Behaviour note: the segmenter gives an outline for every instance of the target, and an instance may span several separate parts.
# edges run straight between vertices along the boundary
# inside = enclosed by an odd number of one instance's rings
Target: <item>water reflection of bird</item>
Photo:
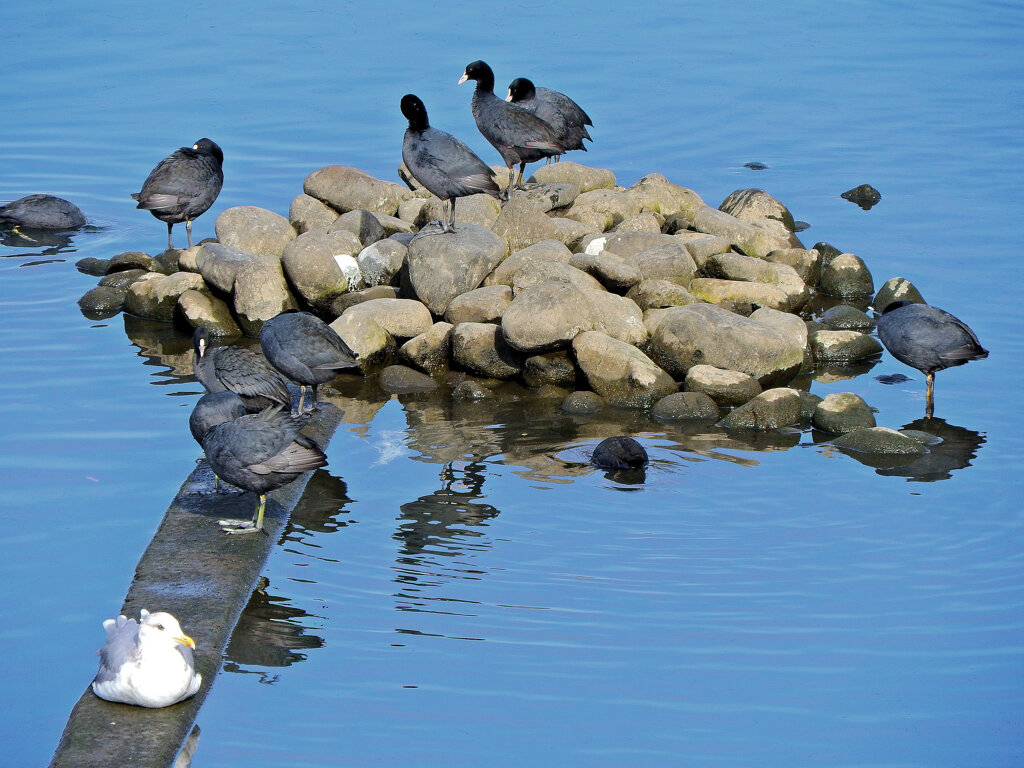
[[[963,322],[949,313],[936,307],[905,301],[896,301],[885,307],[877,324],[878,335],[885,347],[896,359],[926,374],[926,416],[931,418],[934,408],[934,376],[937,371],[987,357],[989,353],[982,347],[973,331]]]
[[[925,432],[941,440],[929,445],[929,451],[907,463],[891,467],[876,468],[876,473],[885,476],[907,477],[909,481],[922,482],[930,482],[949,479],[953,471],[964,469],[970,466],[980,448],[986,441],[984,437],[976,431],[949,424],[943,419],[931,417],[916,420],[903,426],[900,431],[910,430]]]
[[[421,100],[416,95],[408,94],[401,99],[401,112],[410,121],[403,140],[402,158],[413,177],[429,191],[444,202],[441,231],[445,233],[455,232],[455,204],[458,197],[480,193],[497,194],[500,190],[494,179],[494,173],[463,141],[448,133],[430,126],[426,110]]]
[[[167,223],[168,235],[168,248],[173,248],[172,228],[175,223],[185,222],[189,249],[193,246],[191,230],[192,221],[209,209],[219,195],[223,182],[223,152],[217,144],[208,138],[201,138],[191,147],[182,147],[159,162],[146,179],[140,192],[130,195],[138,203],[137,208],[148,210],[157,218]]]
[[[638,469],[645,467],[648,462],[648,454],[641,444],[634,439],[626,436],[614,436],[602,440],[595,449],[591,458],[591,463],[600,469],[609,470]]]
[[[583,139],[592,140],[586,128],[593,125],[591,119],[579,105],[565,94],[542,87],[535,87],[532,81],[526,78],[517,78],[510,83],[506,100],[526,109],[541,118],[553,128],[563,151],[578,150],[587,151]],[[553,159],[557,162],[561,155],[555,155]]]
[[[548,157],[559,155],[564,151],[553,128],[537,116],[522,107],[506,102],[494,94],[494,73],[488,64],[478,60],[467,65],[459,83],[475,79],[476,85],[472,101],[472,111],[479,130],[499,153],[509,170],[509,192],[521,185],[526,164]],[[518,176],[512,168],[519,164]]]
[[[249,410],[259,410],[275,404],[291,407],[291,396],[285,380],[279,372],[271,366],[263,355],[241,347],[233,346],[214,347],[210,345],[209,332],[200,326],[193,334],[193,369],[196,377],[208,392],[233,391],[244,399]]]
[[[307,657],[300,651],[321,648],[325,641],[305,625],[312,624],[310,615],[305,611],[291,604],[287,598],[273,595],[268,592],[269,581],[261,576],[260,583],[254,591],[236,624],[224,653],[226,671],[241,671],[240,667],[285,667],[303,660]]]
[[[304,422],[300,418],[282,412],[278,406],[255,414],[249,414],[211,426],[203,437],[202,444],[210,467],[218,477],[240,488],[259,494],[259,503],[252,521],[220,521],[227,533],[244,533],[263,532],[263,520],[266,503],[266,494],[295,480],[304,472],[327,465],[326,456],[317,444],[300,432]]]
[[[203,679],[194,668],[192,651],[195,647],[194,641],[183,632],[177,619],[167,612],[150,613],[142,609],[139,623],[122,615],[102,622],[107,634],[106,642],[97,652],[100,657],[99,670],[92,684],[93,693],[105,700],[153,708],[168,706],[196,694]]]
[[[303,414],[303,402],[306,386],[311,388],[311,411],[316,408],[316,387],[334,378],[340,370],[358,366],[356,355],[330,326],[309,312],[285,312],[266,321],[260,331],[260,344],[267,361],[282,374],[301,386],[298,414]]]

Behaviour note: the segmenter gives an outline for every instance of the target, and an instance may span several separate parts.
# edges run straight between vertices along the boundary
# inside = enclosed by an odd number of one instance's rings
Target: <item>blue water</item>
[[[86,320],[74,303],[96,281],[74,270],[76,259],[164,247],[165,228],[128,199],[160,157],[205,135],[225,148],[225,188],[213,209],[195,224],[197,239],[212,235],[215,216],[231,205],[254,204],[284,213],[309,170],[340,162],[395,181],[404,124],[397,103],[406,91],[423,97],[432,120],[496,162],[469,113],[470,86],[455,84],[469,60],[484,58],[503,85],[518,75],[572,94],[594,119],[594,144],[578,161],[613,170],[625,186],[655,170],[717,205],[734,188],[764,187],[808,224],[804,244],[825,240],[866,260],[878,284],[898,274],[973,327],[992,356],[938,376],[936,411],[969,446],[938,472],[879,473],[802,433],[756,447],[715,434],[690,435],[627,413],[577,421],[531,404],[440,406],[410,399],[348,405],[348,414],[269,568],[198,720],[202,730],[195,766],[447,765],[1010,766],[1024,763],[1024,533],[1018,465],[1022,452],[1019,234],[1024,158],[1024,7],[1010,3],[735,3],[618,8],[590,3],[436,4],[109,4],[95,7],[62,1],[5,8],[0,59],[6,85],[0,133],[0,200],[43,191],[76,201],[97,227],[57,249],[0,246],[0,473],[0,575],[9,595],[0,608],[6,711],[0,723],[4,765],[45,765],[72,706],[94,674],[101,621],[118,610],[141,552],[199,453],[184,424],[200,389],[188,376],[188,346],[138,322]],[[878,424],[900,428],[923,415],[923,377],[886,356],[871,372],[852,379],[817,378],[812,392],[855,391],[877,409]],[[654,459],[643,486],[561,465],[616,430],[637,433]],[[876,186],[883,201],[867,213],[838,195],[861,182]],[[874,377],[903,372],[911,381],[887,387]]]

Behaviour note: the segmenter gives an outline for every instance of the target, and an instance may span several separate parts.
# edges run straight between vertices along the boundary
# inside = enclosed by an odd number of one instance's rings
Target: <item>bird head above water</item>
[[[526,78],[517,78],[509,84],[508,91],[505,101],[515,103],[532,98],[536,95],[536,89],[532,81]]]
[[[220,147],[213,141],[205,137],[198,140],[193,144],[192,149],[203,154],[206,154],[216,158],[219,164],[223,164],[224,155]]]
[[[484,91],[493,91],[494,83],[494,75],[490,66],[481,60],[477,60],[467,65],[463,74],[459,81],[459,85],[469,80],[475,80],[477,83],[477,88]]]
[[[428,116],[423,102],[416,96],[412,94],[407,94],[401,98],[401,111],[403,115],[409,122],[409,127],[415,131],[422,131],[429,127]]]

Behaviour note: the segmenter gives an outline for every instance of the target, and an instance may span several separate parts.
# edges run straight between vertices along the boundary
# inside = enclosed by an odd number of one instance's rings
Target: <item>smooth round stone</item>
[[[574,414],[593,414],[601,411],[604,406],[604,400],[596,392],[582,390],[570,393],[562,402],[560,407],[562,411]]]

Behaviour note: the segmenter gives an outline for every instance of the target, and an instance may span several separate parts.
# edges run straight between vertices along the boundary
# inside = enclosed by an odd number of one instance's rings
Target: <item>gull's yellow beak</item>
[[[173,638],[176,642],[180,644],[185,645],[194,650],[196,647],[195,643],[192,638],[187,635],[183,635]]]

